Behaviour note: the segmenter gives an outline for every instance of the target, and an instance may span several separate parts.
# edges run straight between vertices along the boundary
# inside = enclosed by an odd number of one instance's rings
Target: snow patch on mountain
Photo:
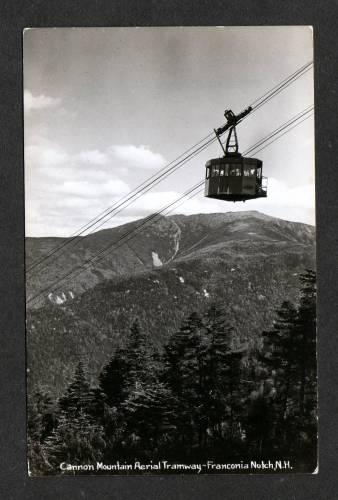
[[[66,299],[64,299],[57,295],[55,299],[55,303],[59,305],[63,304],[64,303]]]
[[[75,297],[74,293],[72,291],[68,291],[68,292],[65,293],[65,292],[60,293],[60,295],[57,295],[53,293],[52,292],[48,294],[48,300],[52,303],[59,305],[60,305],[66,302],[69,298],[74,299]]]
[[[181,234],[181,230],[179,226],[175,223],[174,224],[176,228],[176,231],[177,232],[173,233],[172,237],[174,241],[174,252],[166,262],[166,264],[172,261],[176,256],[179,250],[180,246]]]
[[[180,247],[181,234],[181,230],[178,225],[177,228],[177,230],[175,234],[174,235],[174,253],[172,257],[172,260],[176,256],[178,252]]]
[[[152,251],[152,258],[154,267],[159,267],[163,266],[163,263],[159,257],[157,252]]]

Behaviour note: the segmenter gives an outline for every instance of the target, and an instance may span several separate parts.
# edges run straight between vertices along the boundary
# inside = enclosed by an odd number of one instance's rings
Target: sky
[[[308,26],[288,27],[67,28],[29,29],[24,31],[24,111],[26,236],[70,236],[108,207],[112,205],[216,128],[224,124],[224,110],[229,108],[238,113],[293,72],[313,59],[312,30]],[[314,121],[312,116],[256,155],[263,161],[263,174],[268,177],[268,198],[235,203],[205,199],[202,193],[180,205],[173,213],[211,213],[244,210],[258,210],[269,215],[310,224],[315,224],[314,193]],[[261,108],[237,127],[240,150],[244,151],[313,102],[313,74],[311,70]],[[205,161],[223,155],[216,141],[202,153],[108,221],[103,227],[113,227],[159,211],[205,177]]]

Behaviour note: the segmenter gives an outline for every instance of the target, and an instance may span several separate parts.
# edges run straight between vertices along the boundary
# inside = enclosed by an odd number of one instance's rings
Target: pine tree
[[[243,355],[243,349],[239,349],[235,350],[232,345],[233,330],[227,321],[225,313],[218,307],[215,304],[211,306],[206,315],[205,321],[207,328],[207,334],[209,339],[208,352],[208,360],[206,372],[209,380],[207,387],[207,391],[209,395],[206,401],[205,410],[209,417],[212,428],[213,434],[219,438],[226,437],[232,441],[239,433],[242,408],[242,390],[240,378],[241,370],[241,363]]]
[[[60,415],[58,426],[52,434],[46,441],[44,445],[44,450],[48,458],[49,469],[56,473],[61,462],[65,462],[69,464],[80,465],[91,464],[102,459],[105,447],[106,446],[102,427],[94,423],[88,418],[88,414],[81,409],[77,414],[76,418],[69,419],[65,413]]]
[[[154,365],[152,357],[153,349],[147,335],[140,327],[138,320],[135,320],[131,327],[126,346],[128,370],[128,383],[131,389],[136,389],[153,381],[154,381]]]
[[[124,346],[118,348],[109,361],[102,370],[99,376],[99,387],[105,397],[106,402],[110,407],[114,406],[119,407],[134,389],[154,380],[155,375],[154,370],[154,363],[152,359],[152,350],[148,338],[140,328],[137,319],[132,325]]]
[[[295,438],[295,446],[299,449],[304,449],[303,453],[308,455],[308,461],[314,469],[316,462],[317,423],[316,421],[317,411],[317,373],[316,350],[316,274],[311,270],[307,270],[300,276],[301,286],[300,302],[296,322],[295,329],[297,340],[297,348],[296,353],[298,364],[298,400],[295,405],[294,424],[297,430]]]
[[[153,359],[153,349],[147,336],[141,329],[137,320],[131,326],[124,346],[118,348],[99,376],[99,386],[96,392],[94,403],[97,412],[100,416],[100,421],[104,427],[107,441],[106,457],[110,458],[118,448],[120,453],[124,453],[123,443],[133,431],[129,430],[133,427],[132,421],[133,405],[129,406],[130,402],[139,400],[139,395],[145,392],[148,387],[156,382],[158,362]]]
[[[42,442],[51,433],[56,424],[55,409],[50,394],[42,389],[36,389],[33,394],[29,395],[27,409],[27,426],[28,434],[33,441]]]
[[[129,391],[129,361],[127,352],[125,348],[122,347],[116,350],[116,351],[108,363],[103,368],[99,376],[99,387],[107,405],[111,407],[119,407],[122,402],[127,398]]]
[[[299,305],[297,309],[288,302],[284,302],[278,313],[278,319],[275,323],[272,331],[264,333],[264,346],[261,361],[266,370],[266,378],[261,384],[264,390],[261,394],[273,409],[270,424],[270,446],[277,450],[295,454],[304,453],[304,447],[307,447],[307,453],[311,455],[308,461],[314,463],[316,436],[316,280],[315,273],[309,269],[300,277],[301,287]]]
[[[65,462],[73,464],[87,464],[97,460],[101,459],[105,445],[103,428],[93,420],[93,392],[86,378],[83,363],[79,362],[76,368],[73,380],[68,386],[64,395],[60,398],[59,403],[58,425],[50,436],[46,440],[43,448],[48,458],[49,466],[54,472],[61,462]]]
[[[144,450],[151,448],[155,449],[158,443],[164,419],[166,414],[169,392],[167,388],[159,382],[158,377],[159,361],[146,333],[140,327],[138,321],[135,321],[131,327],[126,346],[126,356],[128,371],[126,378],[127,393],[124,401],[122,404],[122,418],[126,426],[123,439],[126,439],[135,449],[135,443],[141,440],[144,446]]]
[[[165,350],[166,369],[165,378],[176,401],[174,423],[177,429],[178,439],[189,455],[193,446],[203,456],[206,448],[217,441],[220,448],[224,446],[224,440],[232,440],[240,434],[241,390],[240,378],[242,351],[234,351],[231,345],[232,341],[232,329],[228,323],[222,310],[214,305],[202,318],[194,312],[183,324],[180,330],[172,336]]]
[[[55,409],[49,393],[41,389],[36,389],[34,393],[29,395],[27,409],[28,458],[30,470],[36,474],[43,474],[46,470],[48,462],[46,454],[44,451],[43,446],[46,439],[53,431],[56,426],[56,420]]]
[[[202,331],[203,325],[200,317],[197,313],[193,313],[183,323],[179,331],[173,334],[165,348],[164,359],[165,364],[164,379],[167,383],[175,402],[173,406],[173,413],[171,423],[176,429],[178,449],[180,453],[190,453],[192,448],[197,441],[196,436],[202,426],[201,417],[204,418],[201,408],[201,388],[202,376],[201,369],[202,357],[199,355],[202,348]]]
[[[122,410],[122,404],[128,397],[130,390],[128,375],[128,363],[127,354],[125,348],[121,347],[114,354],[110,360],[104,367],[99,376],[99,385],[94,394],[93,406],[96,417],[96,422],[100,423],[103,427],[106,441],[105,460],[109,461],[113,459],[120,442],[121,442],[124,434],[126,425]]]
[[[126,426],[125,440],[128,442],[130,449],[135,458],[135,455],[154,459],[166,457],[165,450],[172,439],[172,431],[176,428],[172,426],[173,401],[171,393],[164,383],[157,382],[149,385],[140,387],[138,390],[134,390],[123,404]]]
[[[297,316],[297,310],[290,302],[285,301],[277,312],[277,318],[271,331],[263,333],[264,345],[263,352],[261,359],[268,371],[264,382],[263,383],[265,396],[270,398],[270,405],[273,409],[273,415],[271,419],[270,440],[276,440],[281,445],[286,444],[288,431],[290,427],[293,417],[291,408],[294,397],[294,392],[297,386],[297,373],[298,369],[297,358],[297,340],[295,332],[295,324]],[[270,387],[271,383],[273,384],[273,390],[272,394],[265,386]]]
[[[83,363],[80,361],[77,366],[75,371],[74,378],[67,388],[64,396],[59,399],[59,407],[62,412],[67,415],[68,418],[74,418],[81,413],[90,413],[90,408],[93,398],[90,386],[85,375]]]

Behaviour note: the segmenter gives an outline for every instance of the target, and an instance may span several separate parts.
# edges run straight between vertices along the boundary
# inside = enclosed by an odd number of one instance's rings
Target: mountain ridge
[[[87,269],[80,274],[76,280],[72,280],[50,292],[57,296],[67,295],[68,299],[93,287],[103,280],[127,274],[133,274],[164,265],[181,258],[187,259],[192,252],[209,252],[208,246],[229,245],[228,241],[250,240],[250,244],[256,241],[278,241],[282,230],[282,240],[305,242],[311,242],[314,237],[314,227],[305,224],[285,221],[254,211],[246,212],[231,212],[212,214],[176,215],[165,216],[161,215],[154,222],[147,224],[147,219],[142,219],[109,229],[104,229],[86,236],[80,237],[64,247],[59,254],[55,254],[35,269],[28,275],[27,286],[28,307],[30,307],[29,299],[64,276],[74,268],[80,271],[83,264]],[[55,247],[53,238],[26,238],[26,266],[27,270],[33,263],[45,258]],[[113,247],[105,258],[98,261],[95,269],[90,266],[92,258],[109,245]],[[53,300],[50,294],[44,294],[37,303],[40,307],[48,300]],[[68,239],[61,238],[63,245]],[[151,239],[156,242],[151,245]]]
[[[296,304],[299,298],[299,276],[306,268],[315,269],[315,231],[313,227],[300,223],[289,222],[250,212],[250,214],[214,215],[205,214],[188,216],[175,215],[161,218],[114,252],[102,266],[85,274],[83,282],[70,284],[71,288],[61,288],[48,297],[36,308],[27,308],[27,346],[30,389],[42,383],[53,392],[60,394],[78,359],[85,359],[93,382],[116,347],[122,343],[133,321],[138,318],[140,326],[159,350],[186,317],[194,311],[203,312],[214,302],[219,304],[226,313],[234,333],[234,341],[239,345],[255,345],[264,329],[271,327],[275,318],[276,310],[285,299]],[[86,245],[80,251],[99,251],[103,242],[108,243],[113,235],[123,235],[121,226],[117,234],[115,229],[83,240]],[[51,276],[42,273],[42,286],[46,287]],[[81,254],[71,256],[72,263],[81,258]]]

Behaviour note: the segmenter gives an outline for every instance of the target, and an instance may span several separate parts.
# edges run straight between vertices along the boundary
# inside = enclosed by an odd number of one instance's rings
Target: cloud
[[[67,195],[73,195],[78,197],[91,198],[99,198],[103,196],[123,196],[129,192],[129,187],[124,181],[117,179],[102,183],[101,182],[75,181],[67,181],[62,184],[58,186],[58,192]]]
[[[25,149],[25,180],[26,202],[26,234],[35,236],[52,235],[61,236],[68,235],[116,202],[130,191],[128,184],[112,173],[111,159],[106,151],[92,150],[85,150],[72,154],[61,148],[56,144],[44,137],[34,136]]]
[[[70,158],[68,154],[64,151],[58,148],[38,145],[33,145],[25,147],[25,160],[27,165],[40,165],[44,166],[53,167],[65,164]]]
[[[159,168],[165,165],[166,161],[161,154],[152,152],[149,147],[144,145],[136,146],[130,144],[128,145],[114,145],[109,148],[110,153],[118,159],[126,163],[131,166],[142,168],[150,169]]]
[[[111,148],[106,150],[93,149],[70,153],[44,137],[34,136],[25,150],[26,200],[26,227],[28,235],[40,236],[47,235],[67,236],[130,192],[130,187],[123,179],[120,171],[121,163]],[[268,198],[254,200],[243,203],[234,203],[204,198],[203,189],[194,198],[181,200],[164,211],[163,215],[177,213],[186,214],[257,210],[266,214],[288,220],[314,224],[315,219],[314,200],[314,184],[299,185],[295,187],[275,178],[269,177]],[[129,222],[159,211],[180,198],[183,191],[187,190],[193,182],[186,175],[183,185],[179,184],[179,190],[162,187],[162,191],[151,191],[135,199],[115,217],[108,221],[103,227],[111,227]],[[140,148],[129,146],[127,151],[140,152]],[[141,176],[147,177],[144,172]]]
[[[309,184],[293,187],[288,185],[282,181],[273,178],[269,178],[268,185],[268,194],[267,198],[260,198],[242,203],[225,202],[221,200],[212,200],[204,197],[203,192],[175,209],[174,212],[187,214],[198,213],[205,213],[233,211],[241,211],[256,210],[269,215],[286,220],[306,223],[309,224],[315,224],[315,191],[314,184]]]
[[[315,199],[315,189],[314,184],[308,184],[299,186],[291,187],[282,181],[271,177],[268,180],[268,193],[267,204],[270,205],[290,207],[294,207],[313,208]]]
[[[164,211],[163,214],[183,214],[187,215],[199,213],[212,213],[256,210],[269,215],[286,220],[306,223],[311,224],[315,224],[315,199],[314,186],[312,184],[294,187],[290,187],[286,183],[270,177],[268,189],[268,197],[239,203],[227,202],[220,200],[209,199],[204,197],[203,189],[196,191],[196,196],[190,199],[185,198],[172,205],[169,209]],[[126,221],[133,217],[138,218],[160,211],[165,207],[179,199],[183,194],[176,191],[162,191],[160,192],[148,192],[123,211]]]
[[[38,110],[50,108],[55,108],[61,104],[61,99],[48,96],[42,94],[35,96],[28,90],[24,90],[24,106],[25,112],[29,112],[33,110]]]
[[[97,150],[90,150],[86,151],[83,151],[77,155],[76,154],[76,158],[85,163],[88,163],[98,165],[103,165],[107,163],[107,155]]]

